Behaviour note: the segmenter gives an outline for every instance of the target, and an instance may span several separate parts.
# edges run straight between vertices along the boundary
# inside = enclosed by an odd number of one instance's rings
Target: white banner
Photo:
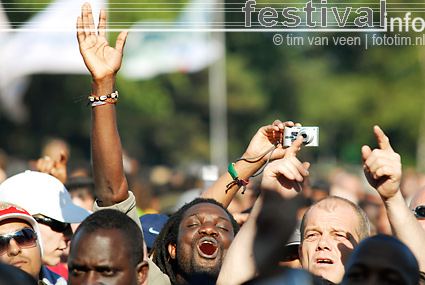
[[[216,0],[194,0],[187,4],[171,27],[167,28],[167,32],[130,32],[127,40],[123,62],[120,73],[126,77],[133,80],[150,78],[162,73],[189,72],[197,72],[207,67],[218,59],[223,55],[224,47],[220,42],[211,39],[210,34],[206,32],[173,32],[172,29],[192,29],[196,28],[203,29],[211,28],[212,24],[211,21],[213,12],[216,4]],[[133,25],[132,29],[142,29],[150,26],[145,22],[141,21]],[[164,25],[160,28],[165,30]]]
[[[85,1],[56,0],[50,4],[42,11],[37,14],[21,27],[15,30],[6,29],[4,25],[0,26],[2,35],[6,33],[6,37],[1,46],[1,54],[6,56],[0,57],[0,96],[2,108],[6,115],[17,123],[23,122],[28,119],[28,112],[21,103],[29,82],[28,75],[41,73],[56,74],[89,74],[80,55],[76,35],[76,21],[81,12],[81,8]],[[90,1],[95,14],[100,10],[99,0]],[[106,5],[104,0],[101,5]]]

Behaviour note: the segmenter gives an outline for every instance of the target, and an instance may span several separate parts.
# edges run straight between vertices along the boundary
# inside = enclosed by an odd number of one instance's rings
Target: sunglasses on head
[[[35,220],[39,223],[49,226],[53,231],[61,233],[66,231],[69,227],[70,229],[70,224],[68,223],[64,223],[47,217],[43,218],[38,217],[34,217]]]
[[[421,206],[417,206],[415,209],[411,210],[414,212],[415,216],[421,218],[425,218],[425,205],[419,205]]]
[[[13,233],[2,235],[0,237],[0,255],[4,254],[8,250],[10,242],[11,238],[12,239],[17,243],[20,248],[27,248],[34,247],[36,244],[37,239],[37,235],[32,229],[28,228],[23,229]]]

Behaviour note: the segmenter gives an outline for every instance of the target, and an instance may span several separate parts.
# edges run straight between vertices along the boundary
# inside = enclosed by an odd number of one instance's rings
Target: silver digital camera
[[[313,126],[309,127],[285,127],[284,131],[283,144],[284,147],[288,147],[292,145],[293,141],[294,141],[299,137],[297,136],[301,136],[303,137],[303,141],[302,146],[318,147],[319,145],[319,127]]]

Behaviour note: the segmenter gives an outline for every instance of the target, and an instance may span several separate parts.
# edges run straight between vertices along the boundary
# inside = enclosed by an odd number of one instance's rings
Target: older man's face
[[[300,255],[303,268],[318,276],[320,276],[334,283],[340,283],[345,272],[345,264],[354,247],[358,244],[359,240],[358,230],[360,222],[358,216],[354,209],[348,206],[338,206],[335,210],[331,211],[316,207],[311,208],[307,214],[305,222],[304,237],[300,247]]]
[[[6,251],[0,252],[0,261],[14,266],[20,268],[34,277],[37,278],[41,268],[41,252],[38,241],[30,242],[31,237],[27,234],[33,232],[33,229],[26,223],[18,219],[8,219],[0,222],[0,235],[1,243],[6,246]],[[21,245],[12,237],[17,235],[16,239],[21,239]],[[25,233],[25,229],[31,230]],[[24,230],[24,233],[19,231]],[[27,240],[23,240],[24,237]]]

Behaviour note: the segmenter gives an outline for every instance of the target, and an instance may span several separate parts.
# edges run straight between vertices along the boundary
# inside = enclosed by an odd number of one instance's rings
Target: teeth
[[[217,250],[217,248],[216,244],[210,241],[203,241],[199,246],[199,248],[203,254],[212,256]]]
[[[323,259],[319,259],[318,262],[319,263],[333,264],[332,263],[331,261],[326,259],[327,260]]]

